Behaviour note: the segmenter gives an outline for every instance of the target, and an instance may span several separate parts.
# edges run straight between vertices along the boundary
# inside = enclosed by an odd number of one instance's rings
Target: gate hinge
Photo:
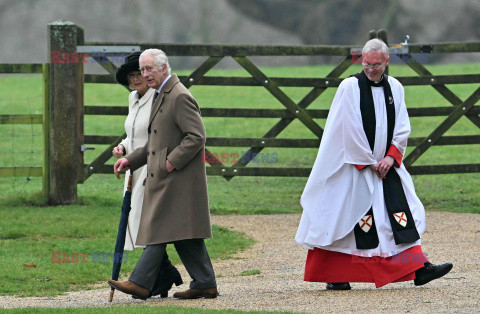
[[[88,147],[84,144],[82,144],[81,147],[81,152],[85,152],[87,150],[95,150],[95,147]]]

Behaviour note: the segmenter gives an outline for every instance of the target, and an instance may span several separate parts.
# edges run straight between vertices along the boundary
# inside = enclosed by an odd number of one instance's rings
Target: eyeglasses
[[[378,69],[385,65],[384,63],[378,63],[374,64],[362,63],[362,64],[365,68],[374,69]]]
[[[160,67],[156,66],[157,65],[153,66],[148,66],[140,67],[140,71],[142,74],[146,71],[149,72],[153,72],[154,70],[158,70],[162,71],[165,67],[166,69],[166,64],[164,64]]]
[[[141,67],[140,70],[141,74],[142,73],[146,72],[144,71],[151,72],[154,70],[154,67],[150,66],[144,66],[146,67]]]

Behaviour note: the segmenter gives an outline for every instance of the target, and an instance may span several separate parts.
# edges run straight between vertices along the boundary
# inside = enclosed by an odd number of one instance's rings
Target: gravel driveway
[[[125,294],[116,291],[113,305],[124,304],[147,304],[153,306],[173,305],[177,306],[222,309],[310,312],[365,312],[369,311],[408,312],[480,312],[480,215],[439,212],[427,212],[427,232],[422,236],[423,249],[433,263],[453,262],[454,268],[447,276],[421,287],[415,287],[412,282],[393,283],[379,289],[374,289],[374,284],[366,283],[352,283],[352,291],[326,291],[324,283],[309,283],[302,280],[306,251],[293,242],[300,216],[294,215],[216,216],[212,216],[212,223],[243,232],[258,242],[248,250],[237,254],[233,259],[214,262],[220,296],[216,299],[178,300],[171,298],[163,299],[155,298],[145,301],[134,300]],[[74,292],[55,297],[37,297],[18,298],[7,296],[0,296],[0,307],[5,308],[28,307],[88,307],[109,306],[107,301],[109,290],[104,283],[99,283],[99,289]],[[241,276],[242,271],[259,270],[260,274]],[[183,266],[178,266],[185,280],[189,278]],[[171,290],[170,297],[174,291],[186,289],[187,284]]]

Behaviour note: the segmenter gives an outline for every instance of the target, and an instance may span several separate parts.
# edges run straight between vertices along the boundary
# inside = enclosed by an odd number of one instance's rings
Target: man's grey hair
[[[380,51],[386,55],[384,56],[388,56],[389,50],[386,44],[381,40],[377,38],[368,41],[364,46],[362,50],[362,54],[370,52],[376,52]]]
[[[167,65],[168,73],[170,73],[171,69],[169,64],[167,55],[161,50],[159,49],[148,49],[141,53],[141,54],[139,58],[139,62],[141,62],[143,57],[149,55],[155,56],[154,57],[154,64],[156,65],[161,69],[165,63]]]

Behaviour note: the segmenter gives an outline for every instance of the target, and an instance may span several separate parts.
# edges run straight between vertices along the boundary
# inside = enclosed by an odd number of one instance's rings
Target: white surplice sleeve
[[[390,84],[398,90],[397,94],[399,99],[395,99],[395,103],[397,108],[396,121],[392,140],[392,144],[395,145],[402,155],[404,155],[407,146],[408,138],[410,134],[411,130],[407,108],[404,99],[404,88],[396,79],[392,78],[398,84]]]

